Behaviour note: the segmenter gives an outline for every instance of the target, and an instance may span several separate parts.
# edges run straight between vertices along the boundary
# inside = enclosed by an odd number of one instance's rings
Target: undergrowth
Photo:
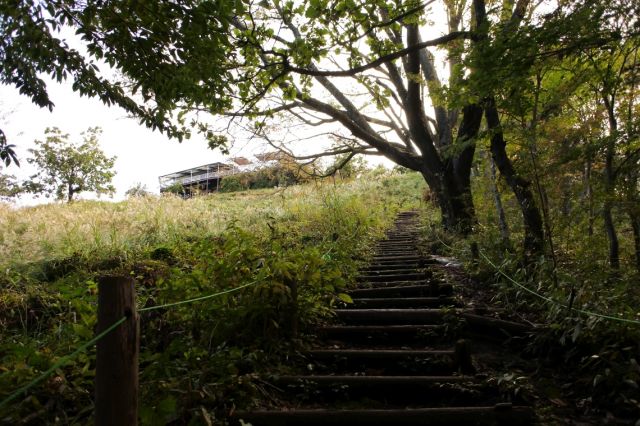
[[[476,198],[476,206],[480,220],[472,237],[464,239],[442,231],[432,217],[437,215],[433,207],[427,209],[427,214],[432,216],[427,225],[426,238],[433,253],[460,259],[471,276],[486,292],[481,296],[492,305],[503,308],[511,318],[538,327],[524,352],[539,361],[538,380],[550,381],[549,373],[557,374],[555,381],[563,383],[560,389],[548,390],[558,404],[574,403],[574,408],[583,413],[611,414],[627,418],[637,418],[640,413],[640,289],[637,285],[640,280],[632,258],[623,258],[622,267],[618,272],[608,268],[606,258],[606,238],[602,233],[586,234],[586,224],[579,224],[580,217],[575,214],[572,223],[555,222],[553,232],[561,243],[556,244],[556,267],[549,250],[532,265],[524,266],[521,245],[523,235],[516,208],[510,197],[505,196],[511,234],[508,243],[503,239],[489,198]],[[621,246],[632,245],[630,233],[621,233]],[[471,245],[478,245],[475,257]]]
[[[251,284],[242,290],[193,304],[141,312],[140,389],[140,412],[142,424],[207,424],[224,417],[237,407],[248,407],[269,395],[258,374],[268,368],[277,368],[304,337],[305,330],[328,317],[332,305],[340,298],[349,300],[342,292],[348,286],[360,262],[365,259],[372,241],[381,235],[400,208],[417,207],[422,181],[416,174],[375,179],[365,179],[337,185],[327,184],[206,196],[187,200],[171,197],[146,197],[119,203],[87,202],[0,210],[0,401],[94,336],[98,276],[109,273],[127,274],[136,278],[138,306],[151,307]],[[54,374],[0,412],[1,422],[84,424],[92,422],[95,352],[91,349],[65,364]],[[297,290],[297,304],[292,301],[292,288]],[[293,324],[298,324],[301,334],[296,334]]]

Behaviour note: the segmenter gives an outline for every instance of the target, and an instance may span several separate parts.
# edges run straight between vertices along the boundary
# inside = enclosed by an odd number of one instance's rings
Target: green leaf
[[[348,294],[344,293],[340,293],[337,295],[339,299],[346,303],[350,304],[353,303],[353,300]]]

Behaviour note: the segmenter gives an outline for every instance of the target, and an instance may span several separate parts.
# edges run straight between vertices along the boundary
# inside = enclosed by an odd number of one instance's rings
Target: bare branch
[[[231,112],[220,114],[222,115],[236,117],[259,116],[268,116],[280,112],[285,111],[289,111],[295,108],[303,106],[298,102],[294,102],[292,103],[286,104],[276,107],[261,111],[253,112]],[[209,112],[208,110],[199,108],[195,109],[202,112]]]
[[[349,77],[362,72],[379,66],[388,62],[428,47],[438,46],[443,45],[451,41],[461,39],[476,39],[476,34],[466,31],[457,31],[434,39],[414,44],[398,51],[382,56],[375,60],[364,65],[345,70],[320,70],[314,67],[310,68],[304,68],[291,66],[287,60],[283,63],[284,71],[297,73],[302,75],[332,77]]]

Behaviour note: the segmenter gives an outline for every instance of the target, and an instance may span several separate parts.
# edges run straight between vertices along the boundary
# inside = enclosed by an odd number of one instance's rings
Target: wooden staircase
[[[291,396],[291,402],[278,409],[236,412],[231,420],[237,424],[272,425],[525,425],[533,423],[534,414],[531,408],[507,402],[496,386],[488,382],[485,375],[476,374],[468,340],[459,338],[465,333],[476,337],[486,331],[494,332],[496,328],[513,333],[525,331],[526,326],[485,317],[460,305],[454,296],[454,286],[439,280],[433,273],[434,261],[420,254],[418,247],[418,217],[416,211],[399,214],[394,226],[379,243],[371,264],[361,270],[357,287],[350,292],[354,304],[335,310],[337,323],[317,329],[318,347],[307,353],[308,371],[303,374],[274,377],[269,383],[282,390],[284,400]]]

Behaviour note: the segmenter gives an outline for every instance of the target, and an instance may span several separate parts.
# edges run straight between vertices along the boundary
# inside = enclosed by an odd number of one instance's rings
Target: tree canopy
[[[141,2],[129,0],[101,1],[56,0],[44,2],[37,0],[0,0],[0,82],[16,87],[36,105],[52,110],[54,105],[48,94],[44,75],[58,82],[71,79],[74,91],[83,96],[96,97],[108,105],[118,105],[148,127],[161,130],[179,139],[189,136],[189,129],[173,119],[176,109],[205,104],[213,111],[225,109],[229,103],[228,95],[232,80],[228,77],[229,25],[231,18],[242,11],[242,3],[226,0],[215,1]],[[87,51],[87,56],[69,40],[70,28],[81,38]]]
[[[301,136],[291,128],[333,125],[330,132],[342,145],[317,155],[368,154],[385,156],[400,165],[420,172],[434,193],[446,228],[469,234],[477,223],[471,190],[471,173],[478,141],[486,139],[492,160],[517,200],[525,229],[524,250],[537,255],[542,252],[544,211],[539,191],[533,191],[535,176],[527,173],[509,151],[511,133],[504,128],[516,116],[534,115],[528,126],[542,118],[549,119],[562,110],[563,102],[584,84],[579,76],[562,85],[557,98],[548,100],[545,111],[533,111],[541,105],[534,101],[536,76],[558,61],[585,61],[588,50],[595,57],[638,38],[638,5],[624,1],[602,2],[587,0],[542,4],[527,0],[491,2],[484,0],[392,1],[316,0],[308,2],[269,0],[253,3],[229,0],[165,2],[107,1],[0,1],[2,81],[16,86],[40,106],[52,108],[41,73],[59,80],[73,78],[75,91],[122,107],[146,124],[181,140],[195,128],[209,138],[210,146],[224,148],[227,138],[206,122],[209,114],[225,115],[236,122],[248,122],[253,134],[280,148]],[[89,56],[69,46],[61,35],[71,27],[82,40]]]

